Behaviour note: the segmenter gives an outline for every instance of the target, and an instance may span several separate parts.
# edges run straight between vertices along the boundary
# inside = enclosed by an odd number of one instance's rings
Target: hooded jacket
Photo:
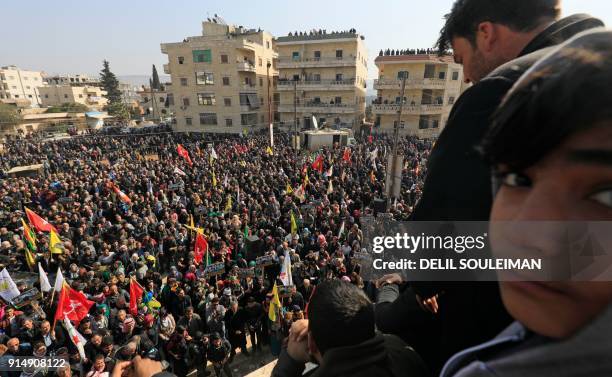
[[[378,334],[373,338],[353,346],[334,348],[327,351],[323,356],[323,361],[319,367],[307,375],[314,377],[395,377],[405,376],[416,377],[429,376],[426,366],[417,353],[396,336]],[[273,377],[294,377],[302,376],[304,365],[293,360],[284,348],[272,373]]]

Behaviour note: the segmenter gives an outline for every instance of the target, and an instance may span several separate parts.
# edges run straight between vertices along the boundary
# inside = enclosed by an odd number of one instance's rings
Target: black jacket
[[[508,91],[524,72],[548,52],[547,48],[557,45],[586,30],[604,25],[601,21],[586,15],[573,15],[554,23],[537,36],[526,46],[517,59],[499,67],[481,81],[464,92],[457,101],[451,112],[446,126],[440,135],[431,153],[428,163],[428,172],[424,185],[422,197],[416,206],[411,217],[412,221],[488,221],[493,199],[492,191],[491,170],[478,154],[476,149],[489,128],[490,118]],[[490,339],[507,326],[511,320],[502,304],[496,283],[419,282],[412,284],[412,290],[425,299],[440,293],[440,310],[434,321],[442,334],[439,339],[431,339],[433,347],[438,348],[439,361],[432,366],[433,371],[439,371],[445,361],[454,353]],[[422,355],[429,361],[428,355]],[[408,289],[404,294],[411,294]]]
[[[402,376],[421,377],[430,375],[424,363],[417,353],[406,345],[402,340],[395,336],[377,334],[374,338],[353,346],[330,349],[324,354],[322,364],[308,375],[315,377],[398,377]],[[294,361],[287,353],[284,348],[272,373],[272,377],[293,377],[301,376],[305,365]]]

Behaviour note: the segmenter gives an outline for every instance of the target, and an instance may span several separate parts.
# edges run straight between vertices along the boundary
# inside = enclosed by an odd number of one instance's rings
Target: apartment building
[[[168,64],[164,64],[164,73],[170,74],[172,83],[171,95],[174,103],[172,107],[176,122],[173,127],[176,131],[189,132],[212,132],[239,133],[245,130],[250,131],[266,127],[274,119],[268,113],[268,98],[273,96],[275,82],[278,76],[276,65],[277,54],[274,48],[274,40],[271,34],[260,29],[248,29],[241,26],[228,25],[219,16],[202,22],[202,36],[186,37],[182,42],[161,44],[161,52],[168,55]],[[275,109],[272,103],[270,110],[274,115]]]
[[[172,92],[172,87],[169,83],[165,83],[163,89],[157,90],[158,89],[151,90],[151,88],[144,87],[136,93],[139,95],[139,105],[141,108],[143,117],[148,120],[155,120],[167,117],[174,109],[174,101]]]
[[[311,120],[314,115],[320,125],[324,123],[333,128],[358,128],[365,116],[365,104],[368,54],[364,42],[364,37],[352,29],[347,31],[329,32],[325,30],[313,30],[309,32],[296,32],[276,39],[276,45],[279,55],[278,108],[280,115],[280,128],[290,130],[296,125],[298,129],[308,129],[312,127]]]
[[[38,89],[46,85],[44,78],[44,72],[38,71],[23,70],[13,65],[9,66],[0,67],[0,100],[29,100],[32,107],[39,107],[41,104],[41,98]]]
[[[84,86],[62,85],[48,85],[50,86],[40,87],[39,90],[42,107],[59,106],[65,103],[79,103],[98,110],[102,109],[108,102],[104,95],[107,93],[98,86]]]
[[[438,56],[435,51],[427,50],[410,50],[392,51],[388,50],[379,54],[375,61],[379,71],[378,79],[374,81],[374,88],[377,92],[377,97],[372,106],[372,110],[375,117],[375,131],[391,133],[398,122],[399,109],[402,101],[401,95],[402,77],[406,75],[406,82],[399,128],[400,133],[420,136],[425,138],[436,137],[445,126],[452,106],[464,89],[462,65],[454,63],[452,56]]]

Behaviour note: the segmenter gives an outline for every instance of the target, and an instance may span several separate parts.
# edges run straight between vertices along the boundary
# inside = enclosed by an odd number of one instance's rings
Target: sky
[[[369,51],[369,78],[376,78],[377,71],[373,62],[380,49],[428,48],[433,46],[443,22],[442,16],[449,11],[454,0],[328,0],[286,1],[268,0],[251,1],[237,0],[117,0],[95,1],[71,0],[22,0],[6,2],[1,8],[4,14],[0,36],[0,66],[13,64],[25,69],[42,70],[48,73],[79,73],[98,74],[104,58],[110,61],[112,71],[119,75],[149,75],[153,63],[162,75],[162,64],[167,63],[167,58],[160,50],[160,43],[181,41],[188,36],[201,35],[201,22],[216,13],[231,24],[267,30],[275,36],[282,36],[290,32],[314,29],[343,30],[354,28],[365,37],[365,44]],[[606,24],[612,26],[612,0],[563,0],[564,15],[586,12],[601,18]]]

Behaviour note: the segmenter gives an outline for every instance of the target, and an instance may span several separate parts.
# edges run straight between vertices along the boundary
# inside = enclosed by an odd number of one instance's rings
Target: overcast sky
[[[281,36],[296,30],[303,31],[312,29],[343,30],[354,28],[364,36],[370,57],[369,78],[378,76],[373,61],[380,49],[426,48],[433,46],[442,23],[442,16],[450,10],[453,0],[330,0],[286,1],[264,0],[254,1],[232,0],[121,0],[92,1],[74,0],[55,0],[49,1],[22,0],[2,2],[3,19],[0,34],[0,65],[14,64],[26,69],[43,70],[49,73],[82,73],[97,74],[101,67],[103,59],[108,59],[114,72],[119,75],[149,75],[152,64],[156,64],[161,74],[161,65],[167,62],[159,47],[161,42],[177,42],[188,36],[201,35],[201,21],[217,13],[229,23],[268,30],[275,36]],[[612,26],[612,0],[563,0],[564,15],[585,11],[602,19]]]

